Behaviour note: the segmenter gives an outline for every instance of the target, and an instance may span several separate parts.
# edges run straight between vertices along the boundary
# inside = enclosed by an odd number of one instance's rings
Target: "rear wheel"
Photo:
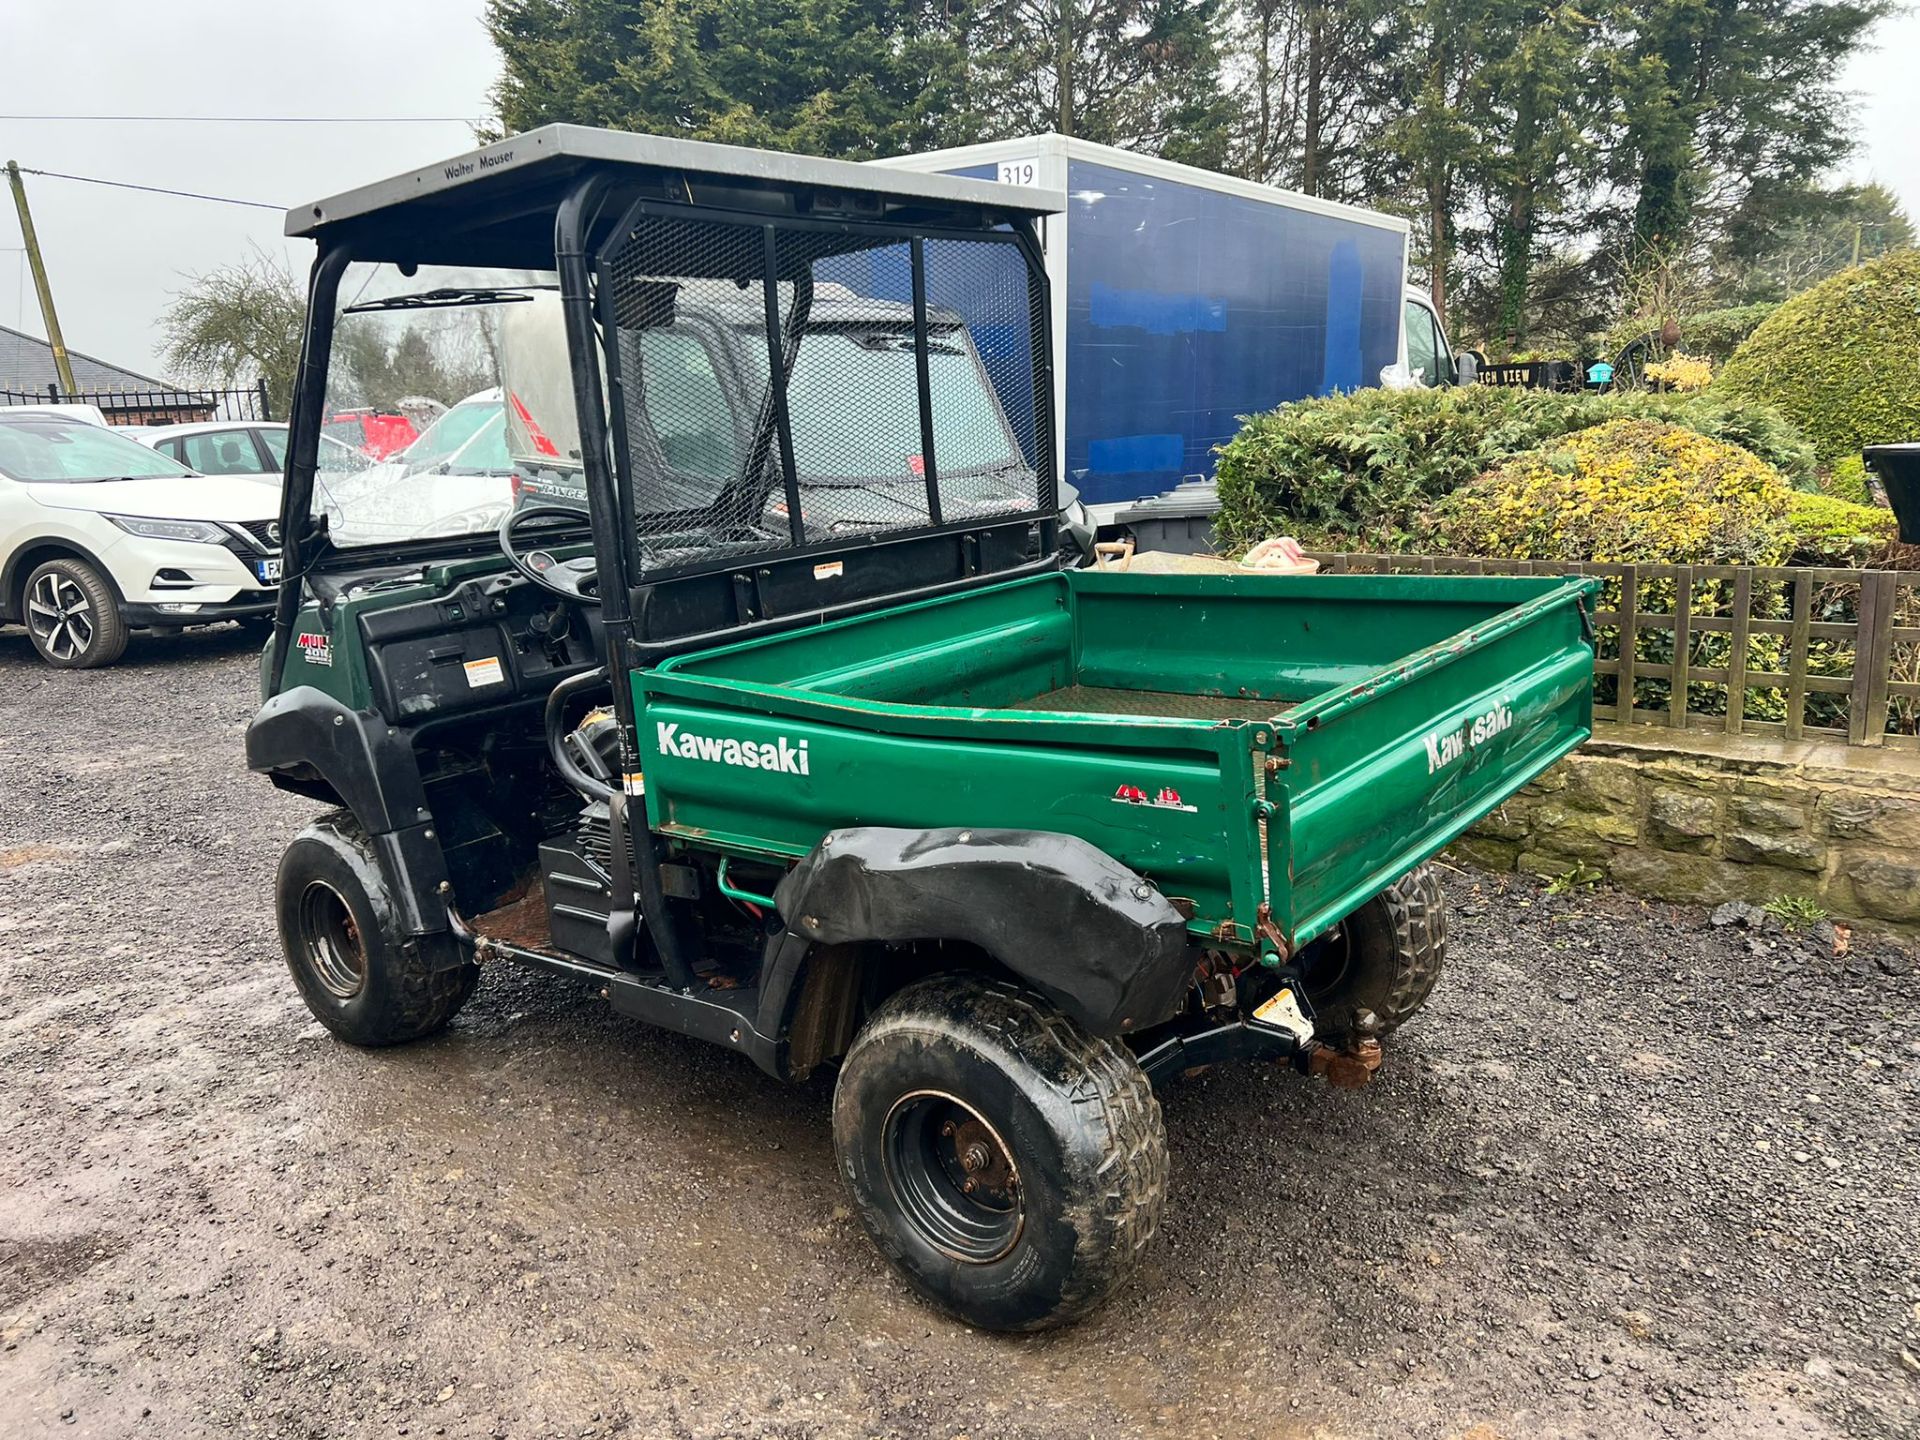
[[[1009,983],[968,975],[947,975],[920,982],[889,999],[856,1038],[841,1069],[834,1100],[834,1144],[843,1175],[868,1232],[921,1295],[967,1323],[996,1330],[1035,1330],[1071,1321],[1093,1309],[1121,1282],[1154,1234],[1164,1203],[1168,1163],[1161,1111],[1144,1074],[1123,1046],[1089,1035],[1041,999]]]
[[[24,591],[23,617],[33,646],[46,662],[58,668],[91,668],[113,664],[125,651],[129,634],[111,586],[90,564],[75,558],[59,558],[40,565],[28,575]]]
[[[1425,1004],[1442,971],[1446,947],[1445,901],[1434,868],[1423,864],[1390,886],[1302,951],[1298,961],[1319,1036],[1333,1043],[1394,1031]]]
[[[311,1012],[338,1037],[360,1046],[381,1046],[420,1038],[444,1027],[472,993],[479,972],[472,964],[436,971],[401,936],[385,875],[370,841],[350,814],[335,811],[305,828],[284,853],[277,877],[277,911],[282,947],[295,982]]]

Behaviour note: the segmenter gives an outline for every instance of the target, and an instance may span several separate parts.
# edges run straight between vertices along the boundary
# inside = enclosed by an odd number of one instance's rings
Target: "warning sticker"
[[[833,561],[815,565],[813,569],[814,579],[821,580],[839,578],[843,575],[844,561]]]
[[[492,656],[464,662],[466,678],[470,688],[480,688],[490,685],[504,683],[505,679],[500,659]]]
[[[1303,1011],[1291,988],[1283,988],[1254,1011],[1255,1020],[1284,1031],[1293,1036],[1297,1043],[1304,1044],[1313,1037],[1314,1027]]]

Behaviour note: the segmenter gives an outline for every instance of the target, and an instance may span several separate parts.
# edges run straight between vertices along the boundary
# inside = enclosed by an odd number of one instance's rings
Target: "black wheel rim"
[[[315,881],[307,886],[300,903],[301,933],[309,969],[324,988],[339,1000],[350,1000],[359,994],[366,980],[366,960],[359,928],[343,895],[325,882]]]
[[[932,1247],[964,1263],[987,1264],[1002,1258],[1014,1248],[1024,1227],[1025,1207],[1013,1154],[996,1130],[973,1108],[945,1092],[921,1091],[898,1100],[886,1118],[882,1141],[889,1185],[902,1216]]]

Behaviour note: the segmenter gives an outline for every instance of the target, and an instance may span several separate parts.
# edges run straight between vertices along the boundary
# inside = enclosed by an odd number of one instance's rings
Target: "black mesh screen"
[[[1024,252],[1009,240],[925,238],[863,226],[812,228],[642,214],[603,255],[600,270],[616,461],[636,526],[643,572],[655,574],[762,552],[821,547],[951,524],[1040,514],[1053,495],[1034,390],[1042,307]]]
[[[931,239],[924,242],[925,285],[930,323],[930,377],[936,460],[948,519],[1032,508],[1038,498],[1033,484],[1042,468],[1033,388],[1038,341],[1035,324],[1044,323],[1021,252],[1013,246],[985,241]],[[976,403],[983,389],[998,400],[997,410]]]

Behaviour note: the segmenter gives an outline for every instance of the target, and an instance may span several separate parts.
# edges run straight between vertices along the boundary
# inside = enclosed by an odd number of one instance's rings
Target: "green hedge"
[[[1783,304],[1736,351],[1715,383],[1714,391],[1729,398],[1771,405],[1800,427],[1814,443],[1823,463],[1834,464],[1869,444],[1920,439],[1920,250],[1908,249],[1842,272]]]
[[[1620,420],[1583,430],[1509,459],[1433,506],[1424,521],[1424,549],[1509,558],[1671,564],[1743,564],[1913,568],[1912,553],[1894,543],[1894,517],[1885,509],[1789,489],[1779,473],[1738,447],[1651,420]],[[1696,630],[1688,650],[1695,668],[1723,669],[1734,653],[1733,637],[1724,631]],[[1807,661],[1814,674],[1849,675],[1854,658],[1851,640],[1814,639]],[[1695,579],[1689,592],[1696,615],[1729,614],[1737,589],[1726,579]],[[1845,622],[1857,618],[1857,597],[1845,584],[1813,589],[1814,618]],[[1791,583],[1755,581],[1750,601],[1756,617],[1780,619],[1791,614]],[[1779,635],[1755,634],[1747,640],[1746,669],[1773,672],[1785,669],[1785,643]],[[1635,637],[1635,655],[1645,666],[1668,665],[1674,658],[1674,633],[1644,626]],[[1790,698],[1784,690],[1749,686],[1742,707],[1747,719],[1785,719]],[[1697,680],[1688,686],[1687,709],[1698,714],[1724,714],[1729,701],[1725,684]],[[1812,725],[1845,726],[1844,702],[1827,693],[1807,694],[1802,718]],[[1677,598],[1673,579],[1642,577],[1637,602],[1645,611],[1665,610]],[[1635,705],[1660,710],[1670,701],[1670,681],[1642,678],[1634,686]],[[1597,634],[1603,658],[1619,654],[1622,631],[1610,625]],[[1596,679],[1596,697],[1602,704],[1618,704],[1617,681],[1604,675]],[[1599,608],[1617,610],[1621,597],[1618,582],[1608,579]],[[1896,728],[1912,729],[1912,715],[1902,714]]]
[[[1217,470],[1221,507],[1216,533],[1223,548],[1242,549],[1273,534],[1290,533],[1327,548],[1402,549],[1414,539],[1419,518],[1429,505],[1510,456],[1611,419],[1657,419],[1741,446],[1781,471],[1797,489],[1815,488],[1814,452],[1796,430],[1765,407],[1707,396],[1572,394],[1476,386],[1460,389],[1370,390],[1295,403],[1247,420],[1238,435],[1220,450]]]

